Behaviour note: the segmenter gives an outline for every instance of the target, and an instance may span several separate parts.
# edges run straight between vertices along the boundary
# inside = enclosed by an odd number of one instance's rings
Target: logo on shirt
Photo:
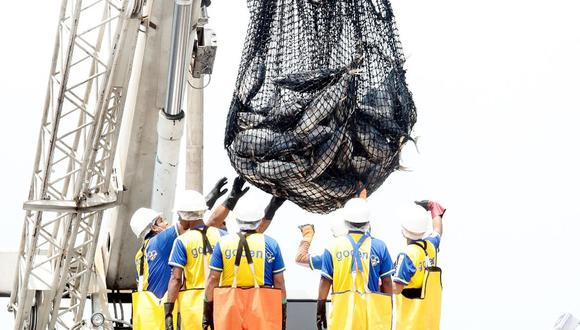
[[[204,255],[204,251],[203,246],[199,246],[199,247],[191,249],[191,253],[193,258],[196,258],[201,255]]]
[[[148,252],[147,256],[148,260],[154,261],[157,257],[158,254],[156,250],[151,250],[153,251]]]
[[[227,259],[235,258],[237,254],[237,249],[224,249],[223,252],[224,257]],[[250,254],[252,258],[254,258],[263,259],[263,251],[258,251],[250,250]],[[243,251],[242,253],[242,257],[245,257],[245,253]]]
[[[340,261],[347,257],[355,255],[354,254],[354,250],[350,250],[336,251],[335,254],[337,261]],[[367,252],[359,252],[362,259],[369,259],[369,253]]]
[[[271,253],[268,251],[266,251],[266,259],[267,263],[273,263],[275,259],[275,258],[272,253]]]
[[[370,261],[372,266],[374,267],[378,265],[380,262],[380,261],[379,257],[375,255],[371,255]]]

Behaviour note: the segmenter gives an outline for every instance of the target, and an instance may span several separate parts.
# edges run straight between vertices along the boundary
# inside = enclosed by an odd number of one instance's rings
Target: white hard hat
[[[141,239],[145,237],[146,234],[150,231],[151,225],[156,219],[162,215],[162,213],[154,211],[153,209],[147,208],[140,208],[135,211],[131,219],[130,224],[132,230],[137,237]]]
[[[203,212],[207,210],[206,202],[204,196],[200,193],[196,191],[192,190],[179,191],[176,197],[174,205],[174,212]]]
[[[255,230],[259,225],[264,216],[264,211],[260,209],[251,203],[243,203],[242,205],[238,205],[235,210],[234,213],[239,229],[244,231],[251,230]]]
[[[412,240],[416,240],[421,239],[424,235],[429,229],[429,217],[428,213],[421,206],[414,204],[408,204],[399,210],[399,218],[400,218],[403,235],[407,238]]]
[[[348,232],[348,230],[343,219],[341,209],[340,209],[336,211],[335,210],[336,214],[335,216],[331,221],[331,231],[334,237],[338,237],[346,235]]]
[[[343,218],[346,221],[352,223],[366,223],[370,221],[370,209],[367,200],[360,198],[353,198],[348,201],[345,205],[342,212]]]

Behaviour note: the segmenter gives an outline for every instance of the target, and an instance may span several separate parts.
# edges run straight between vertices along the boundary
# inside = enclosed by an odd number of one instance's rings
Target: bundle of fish
[[[249,2],[253,18],[251,23],[236,87],[227,120],[225,146],[233,166],[239,174],[252,184],[269,193],[287,198],[306,210],[317,213],[327,213],[341,206],[349,199],[355,196],[360,182],[371,195],[399,165],[399,154],[402,146],[409,139],[416,117],[414,103],[407,87],[391,15],[381,19],[349,15],[347,8],[354,13],[373,3],[369,1],[344,2],[345,8],[339,8],[341,2],[333,2],[334,7],[323,9],[326,2],[314,4],[297,0],[281,0],[269,2]],[[295,49],[296,54],[281,46],[303,34],[289,32],[285,22],[278,19],[280,14],[291,15],[294,11],[286,12],[273,4],[301,6],[309,19],[299,24],[301,30],[315,25],[320,39],[304,38],[304,44],[319,43],[321,36],[320,26],[326,26],[327,43],[304,48],[312,53],[304,53],[304,49]],[[376,31],[364,37],[365,21],[371,19],[388,31],[383,33],[375,26]],[[331,24],[340,24],[342,31],[337,39]],[[379,39],[389,37],[394,40],[376,46]],[[345,35],[346,26],[354,26],[352,36]],[[331,50],[326,54],[316,53],[322,49]],[[287,58],[287,62],[279,60],[281,53]],[[381,10],[389,11],[391,7],[385,6]],[[314,68],[301,71],[303,67]]]

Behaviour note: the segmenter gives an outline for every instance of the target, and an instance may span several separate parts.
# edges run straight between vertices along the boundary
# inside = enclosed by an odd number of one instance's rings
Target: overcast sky
[[[481,2],[454,0],[392,0],[407,60],[407,78],[418,108],[418,121],[415,132],[420,138],[421,155],[417,157],[415,173],[394,173],[370,200],[373,208],[373,235],[385,240],[393,259],[403,246],[397,221],[392,217],[399,203],[416,199],[436,199],[449,208],[444,220],[445,229],[439,261],[444,273],[443,329],[548,329],[560,314],[570,311],[580,317],[580,273],[578,258],[580,160],[578,152],[580,114],[580,26],[578,1],[490,0]],[[0,98],[4,118],[1,122],[0,139],[4,156],[1,165],[2,229],[0,249],[17,249],[24,214],[20,207],[27,196],[35,152],[35,146],[44,100],[60,0],[41,1],[7,1],[3,7],[0,62]],[[218,33],[219,47],[212,80],[206,91],[205,152],[205,181],[207,187],[222,175],[234,175],[222,146],[224,126],[248,18],[244,0],[214,0],[210,9],[211,23]],[[287,286],[292,297],[315,298],[319,275],[293,265],[293,256],[300,237],[296,225],[307,222],[315,223],[317,230],[313,250],[321,252],[329,235],[327,217],[313,216],[288,203],[283,206],[268,233],[281,243],[287,266]],[[0,323],[11,317],[0,309]]]

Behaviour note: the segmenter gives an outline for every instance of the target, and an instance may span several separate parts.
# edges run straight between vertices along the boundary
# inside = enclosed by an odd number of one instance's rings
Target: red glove
[[[443,216],[446,210],[445,208],[438,203],[434,201],[427,200],[423,200],[421,201],[415,201],[416,204],[424,208],[425,208],[426,211],[430,211],[431,213],[432,218],[434,218],[437,216]]]
[[[441,216],[442,217],[446,211],[446,210],[443,206],[438,203],[434,201],[429,201],[428,204],[428,208],[431,212],[431,217],[434,218],[437,216]]]

